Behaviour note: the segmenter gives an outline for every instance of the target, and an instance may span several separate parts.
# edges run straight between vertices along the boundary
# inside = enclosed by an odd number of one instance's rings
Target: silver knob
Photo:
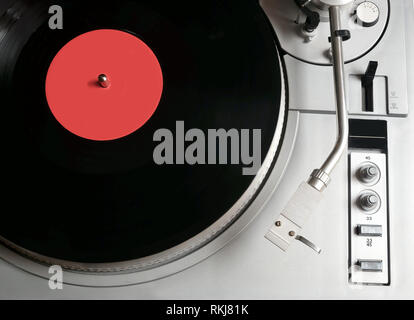
[[[365,1],[358,5],[356,12],[357,23],[363,26],[364,27],[372,27],[372,26],[376,25],[379,20],[380,16],[380,11],[377,5],[374,3],[370,1]]]
[[[359,199],[359,204],[362,210],[367,211],[367,212],[372,211],[378,208],[380,204],[380,199],[378,195],[372,192],[370,192],[368,193],[362,194]]]
[[[359,179],[364,183],[371,183],[378,179],[380,172],[377,166],[373,164],[367,164],[360,168],[358,174]]]

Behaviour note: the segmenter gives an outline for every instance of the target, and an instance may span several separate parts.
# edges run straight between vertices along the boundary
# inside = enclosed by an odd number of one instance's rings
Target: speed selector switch
[[[358,200],[360,208],[368,213],[372,213],[376,212],[380,205],[380,197],[375,193],[371,191],[367,191],[369,192],[364,193],[360,196]]]
[[[358,172],[358,177],[361,182],[368,184],[372,184],[378,181],[380,176],[380,171],[378,167],[374,164],[372,162],[361,167]]]

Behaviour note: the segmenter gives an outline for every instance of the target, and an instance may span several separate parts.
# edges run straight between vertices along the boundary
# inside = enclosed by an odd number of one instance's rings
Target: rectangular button
[[[381,237],[383,233],[381,225],[358,225],[356,229],[357,234],[361,236],[376,237]]]
[[[382,260],[370,260],[366,259],[368,260],[358,260],[357,265],[359,265],[362,271],[373,272],[382,272],[383,270],[383,264]]]

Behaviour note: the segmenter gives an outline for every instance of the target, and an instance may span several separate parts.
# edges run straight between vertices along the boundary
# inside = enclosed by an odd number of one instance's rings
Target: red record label
[[[92,31],[81,35],[72,40],[61,49],[53,60],[48,71],[46,81],[46,95],[49,107],[54,116],[61,125],[74,134],[87,139],[101,141],[113,140],[124,137],[136,131],[148,121],[154,113],[160,101],[163,89],[163,77],[161,67],[153,51],[140,39],[126,32],[108,29]]]

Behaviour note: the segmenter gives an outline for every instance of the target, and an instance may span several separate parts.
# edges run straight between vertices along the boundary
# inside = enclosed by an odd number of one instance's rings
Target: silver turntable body
[[[310,171],[324,161],[335,142],[337,123],[331,46],[328,40],[330,33],[329,15],[325,1],[261,0],[260,4],[274,28],[283,57],[289,101],[288,124],[279,158],[263,190],[242,216],[216,238],[186,256],[155,268],[148,267],[136,272],[97,272],[63,271],[63,290],[52,290],[49,286],[49,268],[0,245],[0,299],[36,298],[45,299],[333,299],[414,299],[414,239],[412,235],[414,227],[414,198],[410,187],[414,178],[414,121],[412,109],[414,105],[414,38],[410,32],[414,27],[414,2],[410,0],[369,0],[342,1],[342,28],[350,31],[351,39],[344,42],[345,84],[349,118],[348,146],[331,176],[331,183],[318,207],[297,235],[289,231],[298,241],[292,241],[288,251],[279,250],[266,236],[270,230],[284,227],[279,217],[294,192]],[[319,14],[320,20],[317,27],[305,27],[309,21],[297,3]]]

